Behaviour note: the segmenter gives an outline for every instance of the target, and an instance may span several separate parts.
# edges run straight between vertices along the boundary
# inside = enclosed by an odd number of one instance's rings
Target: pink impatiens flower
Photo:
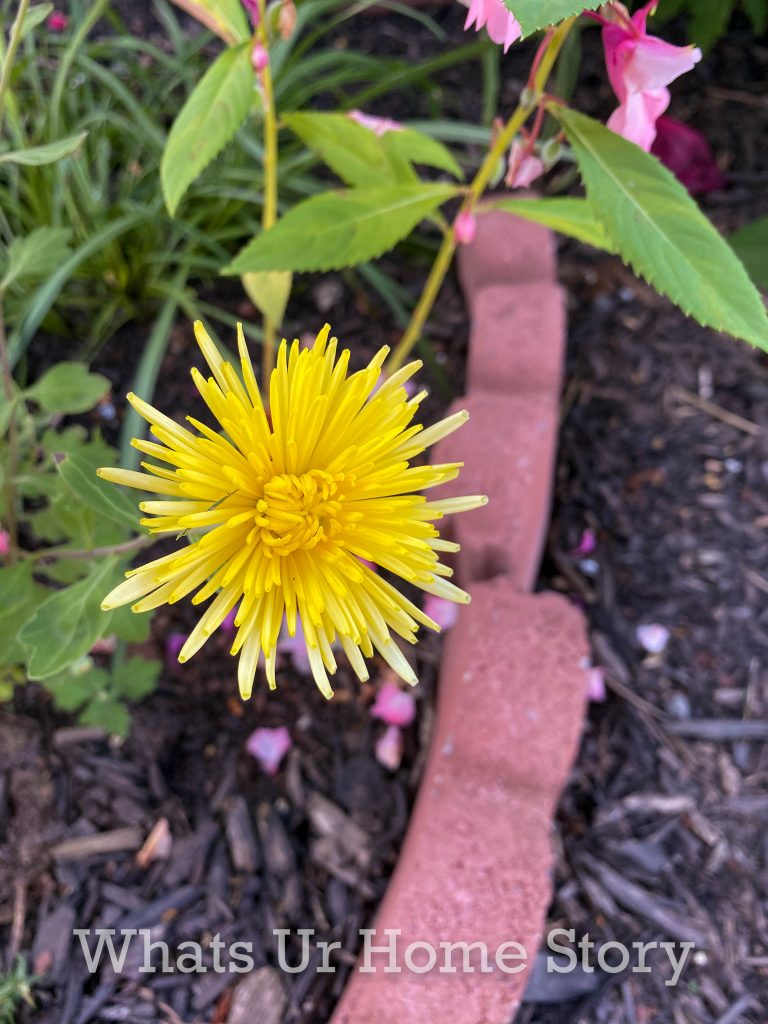
[[[508,159],[508,167],[505,182],[508,188],[517,188],[526,187],[544,173],[544,165],[541,159],[531,152],[526,143],[518,139],[512,143]]]
[[[679,76],[692,69],[701,58],[701,51],[693,46],[679,47],[649,35],[646,28],[647,17],[656,7],[659,0],[650,0],[631,17],[623,4],[617,2],[610,6],[608,16],[601,18],[607,71],[611,84],[620,104],[608,120],[608,127],[646,151],[650,150],[656,135],[656,122],[670,104],[670,93],[666,87]]]
[[[379,137],[391,131],[403,131],[403,125],[389,118],[384,118],[373,115],[366,114],[359,110],[353,110],[348,112],[348,117],[362,126],[374,132]]]
[[[691,194],[702,194],[724,188],[727,183],[727,178],[716,162],[709,142],[702,133],[684,123],[669,117],[663,116],[656,123],[657,132],[651,151],[672,172]]]
[[[260,14],[259,13],[259,6],[257,0],[242,0],[244,8],[249,16],[254,28],[258,26]]]
[[[260,728],[255,730],[246,742],[246,748],[249,754],[254,757],[264,771],[268,774],[274,776],[278,771],[281,761],[292,745],[292,739],[286,726],[276,728]]]
[[[503,46],[505,54],[513,42],[521,37],[521,28],[515,17],[506,7],[502,0],[470,0],[468,14],[464,26],[465,30],[474,26],[478,32],[485,26],[492,41]]]

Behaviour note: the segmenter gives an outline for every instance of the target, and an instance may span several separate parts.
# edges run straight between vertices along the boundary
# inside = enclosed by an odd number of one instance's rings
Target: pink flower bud
[[[283,0],[279,14],[279,29],[281,37],[285,40],[289,39],[292,35],[295,29],[297,20],[297,13],[295,3],[291,0]]]
[[[526,145],[519,140],[515,140],[510,150],[508,162],[508,170],[504,181],[508,188],[517,188],[526,187],[544,173],[544,166],[542,160],[529,151]]]
[[[471,244],[474,240],[476,233],[477,224],[475,215],[470,210],[464,210],[459,213],[454,223],[454,238],[458,244]]]
[[[396,771],[399,767],[402,759],[403,747],[403,741],[401,732],[397,725],[390,725],[375,744],[375,755],[380,764],[391,771]]]
[[[55,33],[59,33],[63,32],[67,29],[69,21],[67,15],[60,11],[54,10],[49,16],[46,22],[48,30]]]
[[[292,739],[286,726],[276,728],[260,728],[255,730],[246,742],[246,750],[259,764],[266,773],[273,776],[277,773],[282,760],[292,745]]]
[[[258,25],[260,16],[259,11],[259,6],[257,0],[242,0],[245,9],[250,18],[252,24],[255,29]]]
[[[4,530],[0,530],[0,556],[8,554],[9,550],[10,542],[10,538],[8,532]]]
[[[371,708],[371,715],[390,725],[405,727],[411,724],[415,717],[415,701],[411,693],[404,691],[395,682],[386,682],[378,691],[375,702]]]
[[[252,48],[251,55],[251,62],[254,70],[258,75],[269,65],[269,55],[267,51],[260,42],[255,42]]]

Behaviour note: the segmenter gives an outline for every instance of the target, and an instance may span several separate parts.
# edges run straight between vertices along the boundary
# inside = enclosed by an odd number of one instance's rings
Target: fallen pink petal
[[[433,595],[427,595],[425,598],[423,608],[425,614],[439,624],[442,630],[447,630],[452,628],[458,619],[459,607],[456,603]]]
[[[508,166],[505,183],[508,188],[523,188],[528,186],[543,174],[545,169],[543,162],[540,158],[530,151],[525,143],[518,139],[514,141],[511,147],[508,159]]]
[[[416,712],[415,700],[412,694],[402,689],[395,682],[387,682],[379,689],[374,703],[371,708],[371,715],[392,726],[406,727],[413,722]]]
[[[391,771],[397,770],[401,763],[403,751],[403,738],[400,728],[396,725],[389,725],[375,745],[375,757],[381,765]]]
[[[374,132],[380,138],[388,132],[397,131],[402,131],[405,126],[391,119],[366,114],[359,110],[353,110],[348,112],[348,117],[362,126]]]
[[[657,655],[662,653],[666,648],[670,638],[670,631],[664,626],[657,623],[639,625],[636,630],[636,638],[645,651],[651,654]]]
[[[693,195],[704,194],[722,189],[727,185],[727,178],[716,162],[711,146],[705,136],[694,128],[673,118],[663,116],[658,119],[656,126],[656,134],[651,151],[678,179]]]
[[[477,228],[477,223],[475,215],[470,210],[466,210],[459,213],[454,223],[454,238],[458,244],[471,244],[475,239]]]
[[[595,532],[587,527],[583,532],[579,541],[578,545],[568,553],[573,557],[580,558],[591,554],[597,549],[597,540]]]
[[[277,774],[280,764],[292,745],[292,741],[289,731],[285,726],[274,728],[261,727],[255,730],[246,742],[246,750],[259,764],[266,773],[273,776]]]
[[[502,0],[471,0],[464,27],[466,31],[473,27],[478,31],[485,27],[492,41],[503,46],[505,54],[511,45],[521,37],[521,28],[514,15],[506,7]]]
[[[599,666],[591,666],[586,669],[587,685],[587,696],[590,701],[599,703],[606,701],[606,695],[605,672],[604,668]]]

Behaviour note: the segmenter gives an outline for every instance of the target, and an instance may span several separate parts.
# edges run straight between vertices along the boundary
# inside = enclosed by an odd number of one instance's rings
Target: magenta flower
[[[593,553],[597,547],[597,539],[593,530],[586,527],[583,531],[578,545],[568,553],[573,557],[584,557]]]
[[[379,137],[391,131],[403,131],[403,125],[391,119],[366,114],[359,110],[351,110],[347,115],[350,119],[374,132]]]
[[[423,611],[428,617],[432,619],[440,626],[441,630],[448,630],[454,626],[458,618],[458,607],[455,603],[433,595],[427,595],[424,600]]]
[[[66,14],[55,9],[49,16],[46,22],[46,25],[49,31],[56,33],[64,32],[68,26],[69,20]]]
[[[253,69],[256,74],[260,74],[269,65],[269,54],[263,45],[258,41],[253,44],[251,52],[251,62]]]
[[[245,9],[250,18],[252,24],[255,29],[259,25],[259,6],[257,0],[242,0]]]
[[[477,223],[475,215],[470,210],[465,210],[460,212],[457,216],[453,226],[455,239],[458,244],[471,244],[474,240],[477,228]]]
[[[528,186],[545,172],[542,160],[530,151],[526,143],[518,139],[513,142],[509,153],[508,166],[505,182],[508,188],[519,188]]]
[[[379,690],[370,712],[372,716],[377,718],[391,726],[407,727],[414,721],[416,711],[415,700],[411,694],[403,690],[394,682],[386,682]]]
[[[623,4],[617,2],[610,7],[608,16],[601,18],[607,71],[611,84],[620,104],[608,120],[608,127],[646,151],[650,150],[656,135],[656,122],[670,104],[670,94],[667,86],[679,76],[692,69],[701,58],[701,51],[693,46],[678,47],[648,34],[646,28],[647,16],[656,8],[658,0],[650,0],[631,17]]]
[[[466,30],[474,26],[478,32],[485,26],[492,41],[503,46],[505,54],[513,42],[520,38],[522,29],[512,13],[507,9],[502,0],[470,0],[468,13],[464,28]]]
[[[272,776],[276,775],[282,760],[292,745],[292,740],[288,730],[285,726],[274,728],[257,728],[246,741],[246,750],[259,764],[266,773]]]
[[[376,759],[386,768],[391,771],[396,771],[399,767],[402,759],[403,747],[403,738],[400,728],[396,725],[389,725],[375,745],[374,751]]]
[[[710,144],[703,134],[690,126],[672,118],[664,116],[658,119],[656,126],[657,132],[651,151],[672,172],[691,194],[702,194],[724,188],[727,183],[727,178],[716,163]]]
[[[7,531],[0,529],[0,556],[8,555],[10,544],[10,537]]]

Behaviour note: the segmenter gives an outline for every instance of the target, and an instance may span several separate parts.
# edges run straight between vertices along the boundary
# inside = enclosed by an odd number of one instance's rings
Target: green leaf
[[[0,285],[0,291],[4,291],[14,284],[25,278],[37,278],[45,276],[61,264],[69,254],[68,244],[72,231],[68,228],[39,227],[25,237],[15,239],[8,249],[5,273]]]
[[[75,362],[61,362],[51,368],[30,388],[25,392],[25,397],[38,403],[48,413],[75,414],[89,410],[109,391],[110,383],[108,379],[99,374],[90,373],[83,364]]]
[[[743,0],[743,5],[746,13],[750,21],[755,34],[760,35],[765,32],[768,27],[768,0]]]
[[[10,666],[23,663],[26,658],[26,651],[18,638],[19,630],[32,616],[35,605],[45,598],[47,590],[35,582],[32,572],[32,564],[27,561],[13,566],[0,568],[0,635],[2,639],[0,646],[0,666]]]
[[[96,475],[91,461],[80,454],[70,453],[57,467],[62,478],[76,496],[90,507],[100,516],[106,517],[122,527],[133,532],[138,532],[138,515],[132,500],[114,485],[100,479]]]
[[[378,189],[359,189],[316,196],[294,206],[273,228],[253,239],[223,271],[226,275],[265,270],[322,271],[353,265],[380,256],[408,234],[426,216],[457,193],[458,189],[452,185],[421,183],[417,185],[387,187]]]
[[[524,37],[539,29],[555,24],[566,18],[579,14],[585,10],[592,10],[598,7],[604,0],[504,0],[507,7],[516,17],[521,27]]]
[[[560,121],[573,148],[594,211],[619,254],[655,288],[704,325],[723,331],[768,350],[768,318],[761,298],[740,261],[674,176],[655,158],[587,116],[563,107],[553,107],[551,112]]]
[[[242,275],[241,280],[247,295],[262,314],[278,327],[281,326],[291,289],[293,277],[291,271],[268,271],[262,272],[246,273]]]
[[[248,40],[250,33],[247,19],[240,0],[173,0],[176,4],[216,34],[231,46],[236,43],[242,43]]]
[[[615,252],[615,249],[595,215],[592,205],[585,199],[566,197],[539,199],[510,199],[496,200],[483,204],[483,208],[508,211],[521,218],[541,224],[554,230],[605,251]]]
[[[28,166],[40,166],[55,162],[75,152],[87,137],[88,133],[84,131],[58,140],[56,142],[0,154],[0,163],[13,163]]]
[[[223,52],[210,67],[187,100],[171,129],[161,163],[161,181],[167,208],[173,216],[182,197],[189,186],[232,138],[247,116],[255,97],[255,77],[250,60],[250,43]]]
[[[746,267],[753,280],[759,287],[768,288],[768,216],[758,219],[742,228],[729,237],[729,242]]]
[[[382,146],[391,154],[415,163],[421,164],[446,171],[458,179],[463,179],[464,175],[463,170],[446,146],[437,140],[421,132],[411,128],[404,128],[399,131],[389,131],[381,137]]]
[[[19,638],[29,649],[28,672],[30,679],[43,680],[59,673],[89,652],[95,642],[104,635],[110,619],[101,611],[100,604],[103,597],[118,581],[118,558],[112,557],[99,562],[85,579],[53,594],[38,606],[33,616],[20,631]]]
[[[22,28],[21,35],[21,39],[25,38],[27,34],[44,22],[54,9],[54,3],[44,3],[38,5],[30,6],[27,11]]]
[[[143,643],[150,637],[151,615],[133,612],[129,604],[113,610],[110,614],[110,620],[108,632],[116,634],[118,638],[128,643]]]
[[[690,38],[705,52],[725,33],[735,6],[736,0],[696,0],[696,4],[692,8],[692,14],[690,26]]]
[[[123,662],[114,670],[112,680],[112,689],[115,694],[127,700],[139,700],[155,690],[162,667],[162,663],[157,660],[148,660],[141,657],[132,657]]]
[[[79,669],[84,666],[84,671],[65,671],[49,678],[44,681],[45,689],[49,691],[56,704],[61,710],[73,712],[79,708],[87,701],[93,698],[95,694],[107,687],[109,682],[109,673],[104,669],[87,666],[91,659],[86,658],[83,662],[73,667]]]
[[[91,701],[80,715],[79,720],[82,724],[97,726],[114,735],[123,737],[128,734],[130,727],[130,715],[125,705],[117,701],[107,693],[100,693]]]

